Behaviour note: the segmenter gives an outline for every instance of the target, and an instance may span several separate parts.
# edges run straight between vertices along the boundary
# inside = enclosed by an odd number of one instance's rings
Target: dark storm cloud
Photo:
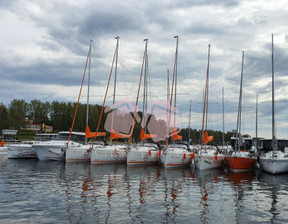
[[[80,85],[81,79],[83,75],[81,69],[80,71],[81,73],[75,75],[76,71],[71,77],[71,72],[74,68],[79,71],[79,67],[72,64],[66,64],[62,62],[58,64],[53,64],[53,65],[43,62],[38,62],[28,67],[26,66],[9,67],[9,68],[4,65],[1,66],[1,70],[2,78],[5,78],[14,81],[22,82],[23,84],[27,83],[32,84],[30,83],[37,84],[52,84],[56,83],[64,85],[68,85],[68,86],[77,84]],[[4,71],[10,71],[8,73]],[[11,73],[13,75],[11,78]]]

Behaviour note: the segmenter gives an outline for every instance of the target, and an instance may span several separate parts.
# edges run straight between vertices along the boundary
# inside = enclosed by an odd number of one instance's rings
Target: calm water
[[[224,169],[209,171],[199,171],[188,168],[174,169],[165,169],[159,166],[129,168],[125,164],[113,165],[93,166],[88,163],[74,164],[66,164],[62,162],[48,162],[35,160],[10,160],[0,161],[0,223],[230,223],[288,223],[288,175],[281,175],[273,176],[259,171],[243,173],[234,173]]]

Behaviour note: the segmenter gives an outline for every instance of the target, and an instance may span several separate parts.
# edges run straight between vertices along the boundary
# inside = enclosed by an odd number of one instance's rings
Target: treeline
[[[0,104],[0,129],[8,128],[13,129],[19,130],[26,125],[28,120],[33,120],[37,123],[42,123],[53,126],[55,132],[66,130],[70,130],[72,123],[77,103],[65,102],[61,102],[55,101],[51,102],[42,102],[38,100],[32,100],[29,104],[24,100],[20,100],[14,99],[7,108],[2,104]],[[86,104],[79,104],[78,110],[73,130],[76,131],[84,131],[86,124]],[[96,123],[98,123],[99,116],[101,111],[101,106],[97,105],[89,105],[89,126],[96,127]],[[101,127],[103,130],[103,122],[101,122]],[[105,120],[105,113],[103,118],[102,121]]]
[[[32,100],[29,104],[24,100],[13,99],[7,109],[1,102],[0,107],[0,130],[5,129],[14,129],[19,130],[26,125],[28,120],[33,120],[37,123],[43,123],[52,126],[54,130],[54,132],[70,130],[72,123],[77,103],[55,101],[51,102],[42,102],[39,100]],[[87,104],[79,104],[78,110],[73,129],[73,131],[77,131],[84,132],[86,125],[86,116]],[[96,129],[101,111],[102,106],[98,105],[89,105],[89,126],[93,132]],[[199,144],[200,140],[201,130],[190,129],[190,138],[193,144]],[[214,135],[213,144],[222,144],[222,138],[223,134],[221,131],[209,130],[209,135]],[[137,142],[140,141],[141,122],[136,122],[133,134],[133,140]],[[101,121],[99,131],[105,131],[104,127],[107,116],[104,112]],[[181,130],[180,134],[183,138],[183,140],[187,140],[188,132],[188,127]],[[225,135],[225,142],[229,141],[234,132],[227,132]],[[138,112],[140,117],[142,116],[141,112]],[[162,124],[161,120],[157,123]]]

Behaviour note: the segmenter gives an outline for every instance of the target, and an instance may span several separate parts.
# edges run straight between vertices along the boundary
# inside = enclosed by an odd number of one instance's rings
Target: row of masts
[[[174,94],[174,108],[178,107],[177,106],[177,71],[178,49],[178,36],[175,36],[176,40],[176,48],[174,65],[173,74],[173,79],[172,83],[171,94],[169,92],[169,70],[167,70],[167,100],[169,103],[169,95],[170,97],[170,106],[168,122],[168,127],[170,126],[171,114],[172,98]],[[144,118],[144,114],[147,109],[147,86],[148,58],[147,49],[148,39],[145,39],[146,42],[141,73],[143,72],[143,65],[144,67],[144,78],[143,101],[143,105],[142,112],[143,116],[142,123],[142,127],[146,128]],[[203,113],[202,132],[202,137],[204,134],[204,129],[208,130],[207,129],[207,125],[208,97],[208,84],[210,53],[210,43],[208,46],[208,61],[206,77],[206,83],[204,97]],[[238,107],[238,111],[236,131],[236,139],[239,139],[241,134],[241,123],[242,101],[242,87],[243,79],[244,57],[244,50],[242,53],[242,61],[241,72],[240,89]],[[88,55],[85,70],[86,72],[87,63],[89,64],[88,71],[87,103],[86,120],[86,126],[88,126],[89,120],[89,103],[90,81],[91,54],[91,49],[93,41],[94,40],[90,40],[90,43]],[[275,135],[274,112],[274,56],[273,37],[272,33],[272,139],[276,139]],[[114,62],[115,60],[115,68],[113,99],[113,107],[115,104],[117,76],[118,54],[119,42],[120,37],[114,37],[117,41],[112,65],[110,75],[112,71]],[[222,110],[223,132],[222,141],[224,146],[224,132],[225,134],[224,125],[224,87],[222,87]],[[257,143],[258,133],[257,129],[258,123],[258,95],[257,93],[256,106],[256,141]],[[191,107],[192,101],[190,101],[189,118],[188,130],[190,131],[190,127]],[[111,129],[112,129],[114,120],[114,116],[112,116]],[[174,116],[173,126],[175,129],[175,122],[176,116]],[[204,127],[204,120],[206,120],[205,128]],[[112,108],[112,112],[114,115],[114,108]],[[189,131],[187,137],[189,140]],[[87,144],[87,137],[85,141]],[[99,127],[95,130],[98,131]],[[173,88],[175,89],[173,94]],[[138,96],[137,98],[137,104],[138,102]],[[206,119],[203,118],[206,117]]]
[[[167,70],[167,104],[170,100],[170,109],[168,114],[167,112],[167,116],[171,116],[172,99],[174,95],[174,108],[178,107],[177,106],[177,71],[178,49],[178,43],[179,37],[175,35],[176,41],[176,47],[174,64],[173,75],[173,80],[172,84],[171,93],[170,92],[169,83],[169,70]],[[144,39],[146,42],[141,73],[142,76],[143,68],[144,64],[144,78],[143,99],[143,103],[142,114],[144,114],[147,108],[147,88],[148,56],[147,49],[148,39]],[[106,98],[108,88],[110,81],[113,67],[115,63],[114,76],[114,83],[113,98],[112,105],[115,106],[116,87],[117,79],[118,57],[119,42],[120,36],[114,37],[117,41],[112,64],[109,78],[106,91],[105,98]],[[90,40],[90,43],[84,75],[85,77],[86,68],[88,62],[88,78],[87,99],[86,122],[86,126],[88,126],[89,120],[89,104],[90,82],[90,74],[91,66],[92,48],[93,40]],[[208,56],[207,77],[207,81],[205,91],[205,102],[207,99],[207,103],[204,103],[204,113],[206,117],[206,130],[207,128],[207,122],[208,100],[208,87],[207,89],[208,81],[209,68],[210,52],[210,45],[209,43]],[[190,130],[190,126],[191,110],[192,101],[190,101],[189,116],[189,129],[187,137],[187,141],[189,141]],[[112,108],[112,113],[111,130],[114,122],[114,108]],[[223,145],[224,143],[224,110],[223,112]],[[142,123],[142,127],[144,127],[146,132],[146,126],[144,125],[145,121],[143,116]],[[175,129],[176,116],[174,116],[173,126]],[[171,117],[167,119],[170,124]],[[224,109],[224,97],[223,99],[223,111]],[[98,133],[99,124],[96,131]],[[102,111],[99,119],[101,120]],[[84,142],[87,143],[87,137]],[[168,128],[171,125],[168,123]],[[223,95],[224,93],[224,86],[223,88]],[[173,94],[173,88],[175,89]],[[112,139],[109,143],[111,144]],[[171,97],[169,101],[169,96]],[[105,104],[105,99],[103,104]],[[138,96],[137,101],[138,103]]]

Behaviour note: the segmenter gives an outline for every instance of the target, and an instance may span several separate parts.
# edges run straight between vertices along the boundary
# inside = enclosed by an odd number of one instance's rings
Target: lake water
[[[234,173],[224,169],[208,171],[200,171],[189,168],[167,169],[160,166],[136,167],[128,167],[124,164],[113,165],[93,166],[88,163],[66,164],[62,162],[47,162],[34,159],[26,160],[8,160],[0,161],[0,223],[148,223],[265,223],[288,223],[288,175],[272,175],[264,173],[259,170],[243,173]]]

